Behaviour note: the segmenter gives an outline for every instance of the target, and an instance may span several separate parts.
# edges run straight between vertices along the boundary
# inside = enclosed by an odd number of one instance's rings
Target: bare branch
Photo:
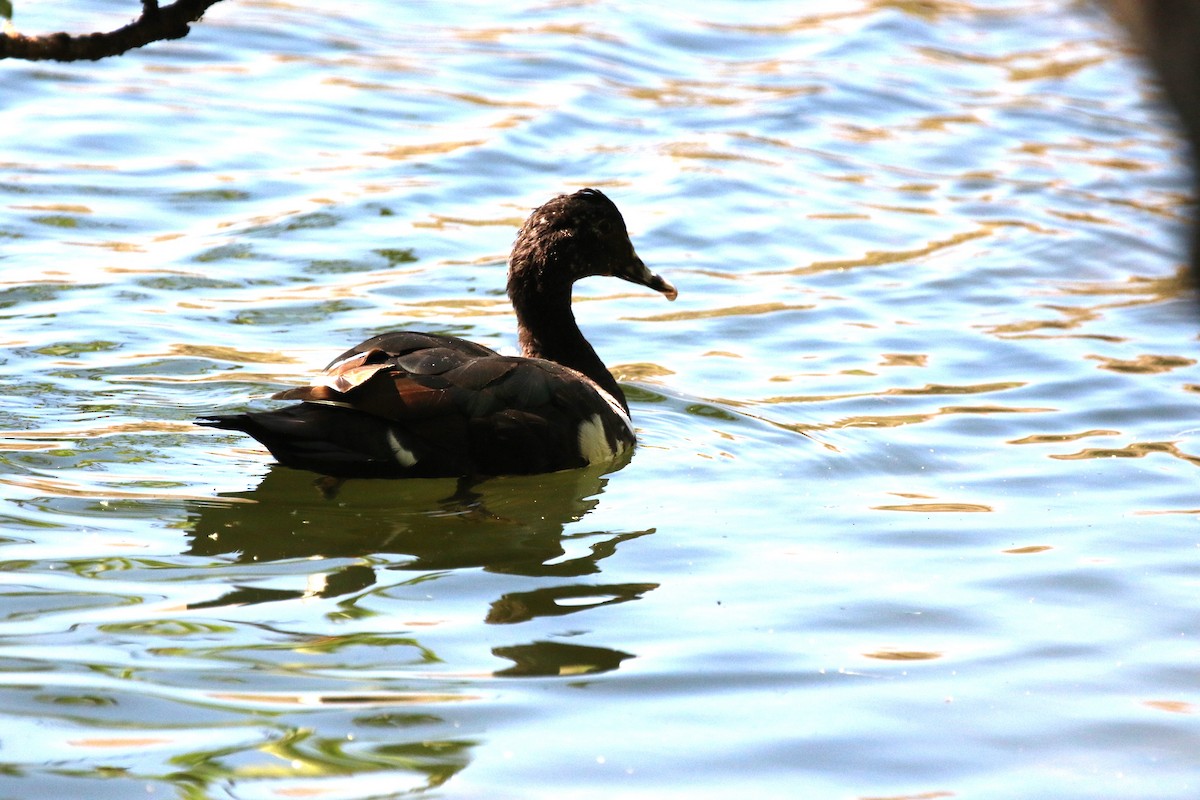
[[[39,36],[29,36],[13,33],[0,35],[0,59],[10,58],[34,61],[41,60],[65,61],[96,60],[121,54],[157,41],[184,38],[189,31],[189,24],[200,19],[208,8],[221,0],[180,0],[160,9],[157,0],[142,0],[142,14],[137,20],[121,28],[109,32],[74,35],[62,32]]]

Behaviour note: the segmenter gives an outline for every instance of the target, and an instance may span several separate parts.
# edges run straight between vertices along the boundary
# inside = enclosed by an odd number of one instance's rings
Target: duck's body
[[[203,425],[244,431],[265,445],[280,463],[336,477],[452,477],[552,472],[612,459],[635,445],[625,395],[577,328],[570,306],[572,283],[590,275],[612,275],[653,288],[674,300],[675,287],[648,271],[633,249],[619,211],[602,193],[588,189],[554,199],[533,212],[519,232],[510,262],[508,290],[516,311],[522,357],[505,357],[481,345],[453,337],[406,331],[383,334],[363,342],[332,361],[316,384],[280,392],[274,398],[304,401],[278,411],[219,416],[202,420]]]
[[[280,392],[274,398],[306,401],[277,411],[217,417],[207,424],[244,431],[263,443],[282,464],[338,477],[431,477],[539,473],[584,466],[595,461],[610,459],[632,446],[634,439],[627,412],[594,383],[580,373],[548,360],[502,356],[487,348],[461,339],[414,332],[395,332],[372,338],[340,356],[325,370],[325,383]]]

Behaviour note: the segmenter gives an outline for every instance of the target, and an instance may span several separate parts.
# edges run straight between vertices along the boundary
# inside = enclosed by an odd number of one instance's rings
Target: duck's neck
[[[519,342],[524,357],[550,360],[573,369],[587,376],[613,397],[628,412],[628,405],[622,390],[579,329],[571,308],[571,285],[550,287],[526,287],[510,285],[509,292],[517,315]]]

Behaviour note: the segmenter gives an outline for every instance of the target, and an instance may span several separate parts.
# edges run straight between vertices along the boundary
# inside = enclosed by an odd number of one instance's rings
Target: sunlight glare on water
[[[1188,180],[1168,116],[1121,38],[1093,8],[1038,0],[813,3],[287,4],[219,2],[187,37],[95,64],[0,63],[0,337],[6,352],[0,410],[0,795],[7,797],[750,797],[1195,798],[1198,424],[1197,311],[1181,277]],[[193,426],[195,416],[259,407],[368,335],[402,327],[451,334],[515,353],[515,323],[505,295],[505,260],[518,225],[544,199],[588,185],[604,189],[623,211],[640,256],[681,290],[678,302],[600,277],[577,286],[575,310],[585,333],[626,389],[641,444],[627,465],[484,482],[477,509],[449,502],[453,481],[349,482],[332,498],[241,435]],[[71,21],[53,4],[15,3],[24,32],[115,27],[136,12],[137,3],[105,0]]]

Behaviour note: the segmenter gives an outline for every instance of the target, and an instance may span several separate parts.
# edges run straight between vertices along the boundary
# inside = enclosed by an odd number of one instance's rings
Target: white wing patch
[[[612,460],[618,454],[609,443],[601,417],[595,414],[579,424],[577,442],[581,456],[590,464]]]
[[[634,429],[629,415],[615,398],[594,381],[581,373],[578,373],[580,377],[590,385],[602,399],[604,399],[611,409],[621,420],[629,433],[630,437],[634,437]],[[589,422],[599,418],[593,417]]]
[[[387,442],[398,464],[403,467],[411,467],[417,463],[417,458],[411,451],[402,446],[398,439],[393,431],[389,429],[387,432]]]
[[[610,444],[604,428],[603,420],[596,413],[578,425],[577,442],[582,457],[590,464],[612,460],[629,446],[622,442],[616,451]],[[589,383],[596,392],[609,406],[625,426],[630,439],[634,438],[633,426],[629,415],[615,398],[587,376],[578,373],[580,378]]]

